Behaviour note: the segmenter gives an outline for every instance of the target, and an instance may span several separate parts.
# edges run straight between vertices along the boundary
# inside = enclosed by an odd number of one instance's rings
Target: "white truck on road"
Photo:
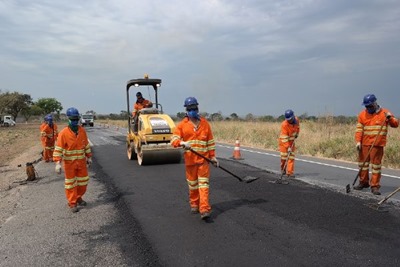
[[[94,126],[94,115],[92,114],[82,114],[81,117],[81,122],[82,126],[88,126],[88,125],[92,127]]]
[[[11,115],[4,115],[6,116],[1,116],[0,119],[0,126],[3,127],[15,126],[16,124],[14,120],[13,120]]]

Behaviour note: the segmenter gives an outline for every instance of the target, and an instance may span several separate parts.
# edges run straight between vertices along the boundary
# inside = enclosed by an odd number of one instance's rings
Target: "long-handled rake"
[[[228,173],[239,180],[241,182],[250,183],[255,181],[256,180],[260,178],[258,177],[246,176],[242,178],[226,169],[219,165],[220,166],[215,166],[217,167]],[[201,157],[206,160],[210,163],[212,163],[215,167],[214,163],[216,163],[209,158],[203,155],[199,153],[191,148],[189,150],[195,154]]]
[[[352,184],[352,186],[354,186],[362,170],[362,169],[369,158],[369,156],[380,134],[386,122],[386,120],[384,120],[372,144],[369,149],[367,154],[363,163],[359,168],[359,170]],[[346,193],[349,193],[351,190],[350,184],[347,184],[346,187]]]
[[[371,203],[366,205],[372,209],[379,211],[388,211],[386,210],[379,210],[380,206],[385,202],[391,197],[395,194],[400,191],[400,187],[397,188],[397,189],[392,192],[383,199],[377,203]]]
[[[284,180],[282,179],[286,171],[287,166],[289,158],[292,152],[291,152],[293,148],[294,144],[294,140],[292,144],[290,147],[290,153],[289,151],[285,162],[285,163],[283,167],[283,170],[281,170],[281,174],[280,178],[275,181],[276,184],[282,184],[287,185],[290,183],[286,180]]]

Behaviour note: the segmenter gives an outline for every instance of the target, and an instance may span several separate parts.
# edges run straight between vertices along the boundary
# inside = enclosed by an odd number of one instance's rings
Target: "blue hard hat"
[[[136,97],[142,97],[142,93],[141,92],[137,92],[136,95]]]
[[[189,97],[185,99],[184,103],[184,107],[186,107],[192,105],[198,105],[197,99],[194,97]]]
[[[68,118],[73,118],[71,117],[78,118],[80,117],[79,111],[76,108],[72,107],[70,107],[69,109],[68,107],[66,114]]]
[[[288,120],[292,120],[290,119],[294,118],[294,114],[293,110],[289,109],[285,111],[285,119]]]
[[[376,96],[373,94],[368,94],[364,96],[362,105],[367,106],[374,104],[377,100]]]
[[[45,121],[49,121],[48,122],[53,120],[53,118],[51,114],[47,114],[44,118]]]

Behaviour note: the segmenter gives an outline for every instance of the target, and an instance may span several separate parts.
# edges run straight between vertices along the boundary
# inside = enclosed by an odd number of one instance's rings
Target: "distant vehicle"
[[[15,126],[16,124],[15,122],[10,115],[4,115],[6,116],[1,116],[0,119],[0,126],[3,127]]]
[[[81,117],[81,122],[82,126],[88,126],[93,127],[94,125],[94,115],[92,114],[83,114]]]

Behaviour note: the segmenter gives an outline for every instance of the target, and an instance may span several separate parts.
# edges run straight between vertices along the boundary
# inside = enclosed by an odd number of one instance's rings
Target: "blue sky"
[[[124,0],[74,0],[64,1],[46,0],[24,1],[1,0],[0,5],[0,90],[16,91],[30,94],[34,100],[45,97],[53,97],[60,101],[65,109],[73,105],[82,112],[93,110],[100,114],[117,113],[126,109],[125,85],[128,80],[142,77],[147,72],[150,77],[163,79],[158,99],[167,114],[175,114],[183,110],[184,98],[195,95],[200,104],[200,110],[211,113],[220,112],[227,116],[234,112],[242,116],[247,114],[280,116],[289,107],[298,115],[305,113],[312,115],[355,115],[362,109],[361,102],[365,94],[374,93],[380,104],[400,117],[400,2],[396,0],[334,0],[293,0],[284,1],[250,0],[197,1],[191,0],[146,1]],[[141,88],[144,97],[154,100],[151,89]]]

